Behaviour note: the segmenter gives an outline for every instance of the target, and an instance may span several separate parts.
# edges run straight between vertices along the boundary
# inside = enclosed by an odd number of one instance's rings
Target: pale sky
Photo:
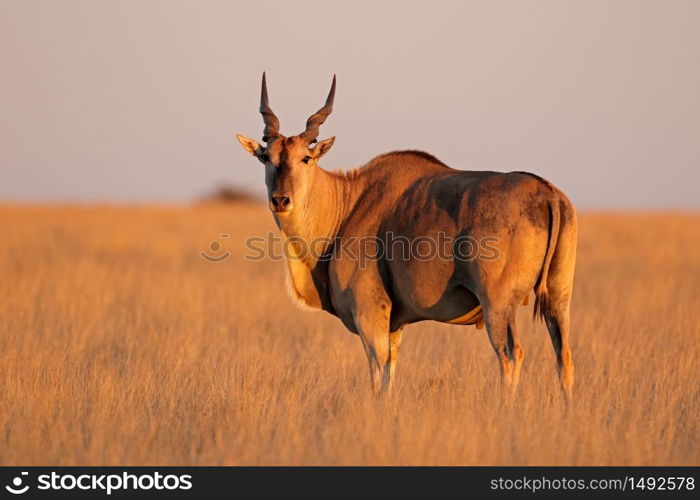
[[[192,200],[220,183],[237,184],[258,193],[264,193],[263,168],[236,143],[235,132],[261,139],[263,125],[258,110],[261,72],[267,70],[270,101],[285,134],[300,133],[307,117],[323,104],[334,72],[339,77],[334,112],[321,130],[320,139],[336,135],[335,146],[322,163],[328,169],[359,166],[377,154],[396,149],[423,149],[459,169],[528,170],[548,178],[569,194],[577,207],[591,209],[700,208],[700,1],[435,1],[368,2],[102,1],[0,1],[0,128],[0,201],[62,201],[163,202]]]

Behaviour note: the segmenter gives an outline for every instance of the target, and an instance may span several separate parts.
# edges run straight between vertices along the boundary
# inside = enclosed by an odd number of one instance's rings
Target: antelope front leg
[[[355,324],[367,356],[372,388],[375,394],[379,395],[390,391],[401,338],[401,330],[389,333],[388,306],[384,303],[384,307],[377,310],[358,307],[355,316]]]
[[[367,357],[372,389],[375,395],[380,395],[391,388],[391,368],[389,359],[390,355],[389,338],[388,331],[383,335],[376,335],[361,333],[360,334]]]
[[[389,354],[389,379],[388,392],[391,392],[393,385],[395,374],[396,364],[398,357],[398,353],[402,338],[402,329],[400,328],[389,334],[390,353]]]

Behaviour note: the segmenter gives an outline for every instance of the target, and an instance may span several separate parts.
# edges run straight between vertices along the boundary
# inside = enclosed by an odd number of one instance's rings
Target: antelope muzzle
[[[269,204],[271,211],[280,214],[285,214],[291,212],[293,205],[291,194],[287,193],[275,193],[271,195]]]

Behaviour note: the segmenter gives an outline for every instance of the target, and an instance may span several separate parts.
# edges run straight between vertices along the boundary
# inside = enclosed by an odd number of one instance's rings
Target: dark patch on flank
[[[549,212],[546,201],[543,196],[537,193],[531,193],[523,202],[521,206],[521,216],[527,217],[531,224],[535,227],[542,229],[549,229]]]

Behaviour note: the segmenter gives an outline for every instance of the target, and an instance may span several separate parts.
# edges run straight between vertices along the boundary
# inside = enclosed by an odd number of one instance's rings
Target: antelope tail
[[[547,281],[553,255],[556,248],[560,227],[560,206],[559,201],[556,197],[549,202],[550,220],[548,245],[539,279],[534,289],[535,293],[535,301],[533,315],[533,319],[539,318],[543,320],[551,314],[549,300],[547,292]]]

